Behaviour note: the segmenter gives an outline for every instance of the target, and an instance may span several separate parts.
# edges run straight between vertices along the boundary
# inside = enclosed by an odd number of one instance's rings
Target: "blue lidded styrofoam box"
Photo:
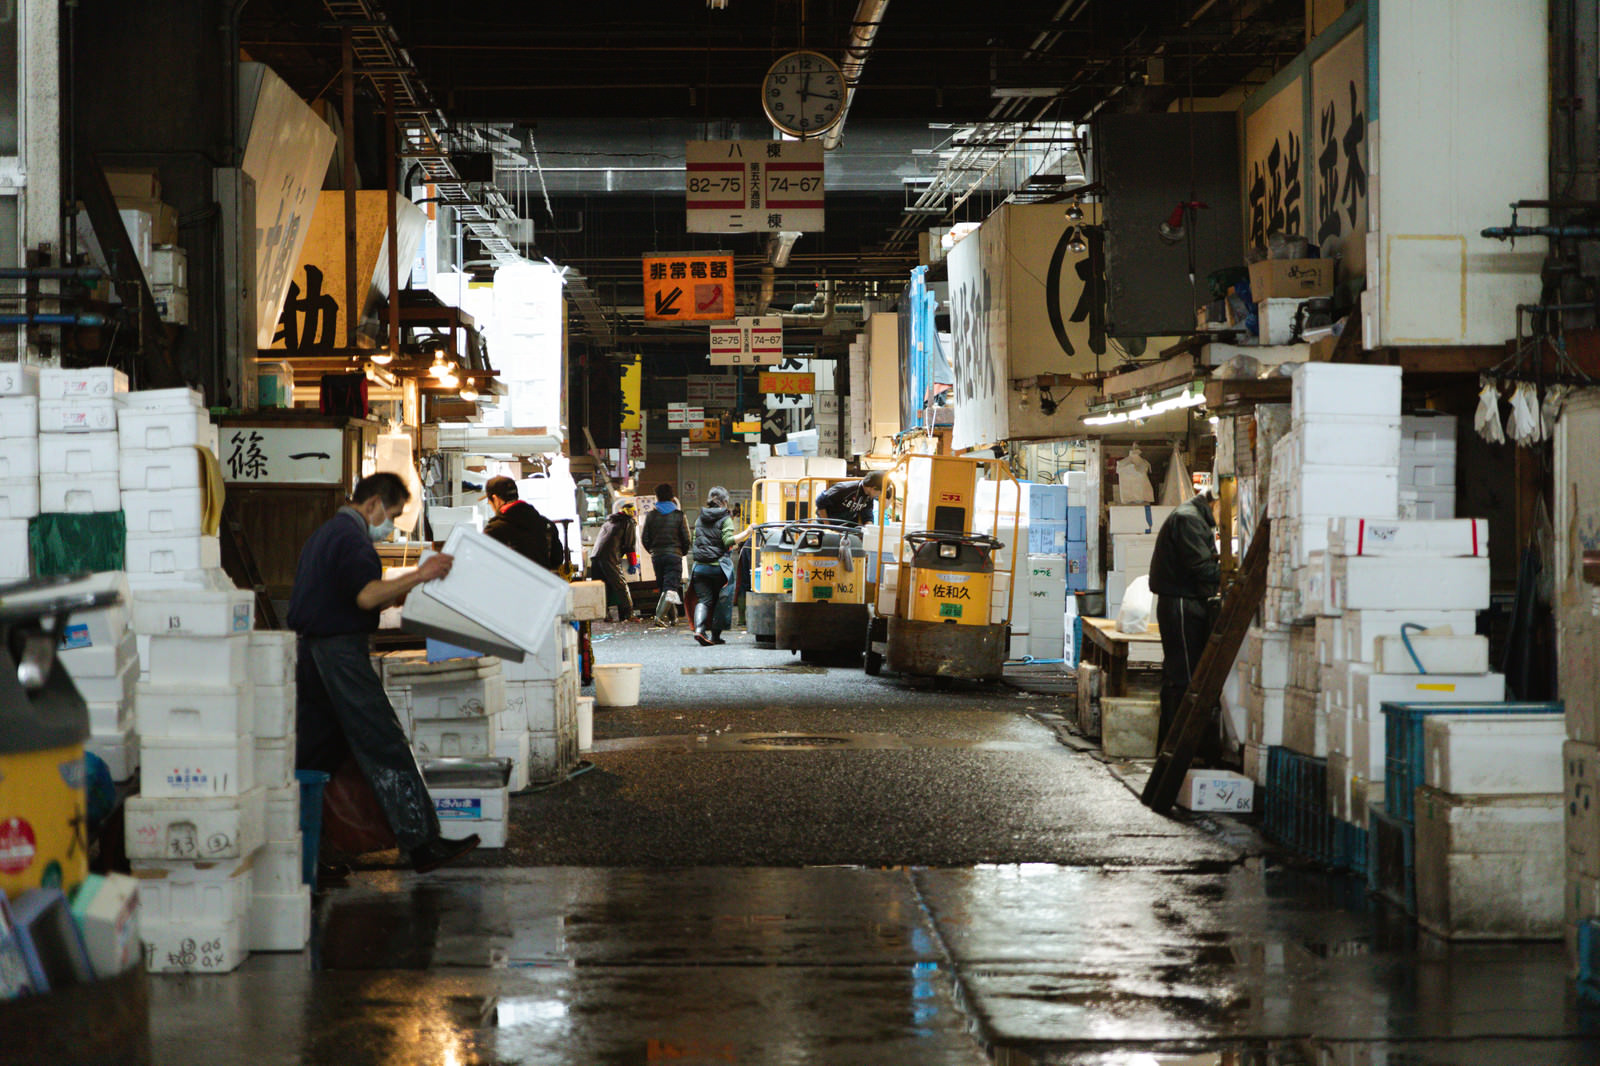
[[[1067,536],[1068,541],[1077,541],[1081,542],[1087,540],[1087,508],[1082,506],[1069,506],[1066,510]]]

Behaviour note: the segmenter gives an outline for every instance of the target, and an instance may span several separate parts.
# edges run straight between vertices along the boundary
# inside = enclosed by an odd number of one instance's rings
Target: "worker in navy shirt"
[[[296,768],[334,773],[352,755],[378,798],[400,848],[417,872],[429,871],[464,854],[480,843],[476,834],[461,840],[443,839],[435,810],[404,731],[370,660],[369,635],[378,628],[379,612],[424,582],[445,577],[451,571],[452,557],[434,554],[407,575],[385,580],[374,544],[387,538],[411,494],[400,477],[386,471],[363,478],[356,486],[350,501],[308,538],[299,558],[288,618],[289,626],[298,634]]]

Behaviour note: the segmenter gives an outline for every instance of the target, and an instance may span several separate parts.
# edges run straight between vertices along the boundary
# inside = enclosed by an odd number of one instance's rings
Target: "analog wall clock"
[[[814,51],[801,50],[789,53],[778,59],[767,72],[762,84],[762,104],[771,122],[781,131],[801,138],[819,135],[834,126],[842,116],[845,97],[845,79],[837,64],[827,57]]]

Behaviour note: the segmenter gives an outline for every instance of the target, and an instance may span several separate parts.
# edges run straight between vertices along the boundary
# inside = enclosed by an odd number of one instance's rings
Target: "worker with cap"
[[[677,609],[682,606],[682,580],[683,558],[691,552],[692,544],[686,517],[676,500],[673,485],[664,482],[656,486],[656,502],[649,510],[644,520],[641,536],[642,547],[650,553],[659,584],[660,594],[655,618],[658,625],[666,628],[675,624]]]
[[[815,505],[817,517],[825,519],[842,520],[864,525],[874,520],[874,503],[882,496],[886,478],[884,471],[872,471],[860,479],[850,479],[837,482],[827,488],[816,498]]]
[[[485,484],[485,499],[495,514],[484,527],[484,533],[547,569],[556,570],[565,561],[565,549],[555,523],[545,517],[530,503],[520,500],[516,482],[507,476],[495,476]]]
[[[479,845],[477,834],[459,840],[443,838],[433,802],[419,770],[407,736],[371,663],[370,636],[378,628],[380,610],[397,602],[418,585],[449,575],[453,561],[451,555],[433,554],[407,574],[386,580],[374,543],[387,539],[411,495],[403,480],[393,473],[380,472],[359,480],[347,504],[312,534],[300,551],[287,622],[298,635],[296,768],[335,773],[352,755],[371,787],[400,848],[415,871],[426,872],[455,859]]]
[[[607,603],[617,609],[617,620],[625,622],[631,619],[633,613],[632,600],[625,573],[636,570],[636,523],[634,517],[635,508],[630,500],[619,505],[614,513],[603,524],[592,549],[590,564],[592,576],[605,583],[607,591]]]
[[[1204,492],[1175,508],[1165,519],[1158,532],[1150,564],[1149,588],[1157,598],[1156,614],[1163,650],[1163,680],[1160,697],[1159,745],[1163,745],[1211,633],[1220,579],[1213,497]]]

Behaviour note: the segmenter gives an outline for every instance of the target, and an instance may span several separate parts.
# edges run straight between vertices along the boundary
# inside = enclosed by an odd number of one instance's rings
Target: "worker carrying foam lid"
[[[400,848],[416,871],[425,873],[472,850],[480,841],[475,834],[459,840],[443,838],[433,801],[420,773],[409,742],[370,659],[370,636],[378,627],[380,610],[398,602],[417,585],[449,575],[454,561],[450,555],[435,553],[406,575],[385,579],[374,543],[388,538],[411,493],[398,475],[382,471],[359,480],[347,504],[313,533],[301,550],[288,615],[289,626],[298,634],[296,768],[334,774],[352,756],[373,790]]]
[[[883,494],[886,477],[884,471],[872,471],[862,478],[837,482],[829,487],[816,498],[815,505],[818,518],[850,521],[862,526],[874,520],[874,504]]]
[[[1203,492],[1172,510],[1159,529],[1150,564],[1149,587],[1158,600],[1156,614],[1163,650],[1163,681],[1161,691],[1158,748],[1163,744],[1216,621],[1220,568],[1216,539],[1215,498]]]

